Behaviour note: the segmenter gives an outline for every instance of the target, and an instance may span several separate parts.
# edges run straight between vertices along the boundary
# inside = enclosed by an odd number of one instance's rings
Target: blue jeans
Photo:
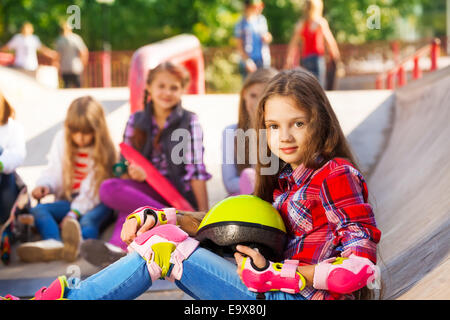
[[[70,210],[70,202],[64,200],[46,204],[40,204],[30,210],[35,218],[35,225],[44,240],[49,239],[53,239],[61,241],[60,231],[58,225],[60,223]],[[83,238],[84,239],[98,238],[100,226],[107,220],[112,212],[112,210],[103,204],[100,204],[80,217],[79,221]]]
[[[236,272],[236,265],[204,248],[198,247],[190,257],[183,262],[183,274],[180,280],[175,282],[179,288],[194,299],[213,300],[256,300],[256,294],[248,290],[241,280]],[[79,283],[79,286],[67,290],[66,298],[74,300],[124,300],[135,299],[148,290],[152,283],[145,260],[136,253],[130,253],[115,263]],[[293,295],[278,291],[265,293],[266,299],[271,300],[305,300],[300,294]]]
[[[301,59],[301,66],[308,70],[309,71],[314,75],[315,75],[322,87],[325,88],[326,74],[326,67],[325,58],[322,56],[315,55],[311,55]]]

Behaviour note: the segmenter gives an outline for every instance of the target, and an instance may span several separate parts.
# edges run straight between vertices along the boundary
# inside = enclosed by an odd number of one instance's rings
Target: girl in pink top
[[[323,88],[325,85],[325,76],[326,71],[325,62],[325,49],[327,49],[333,62],[340,61],[340,53],[335,38],[331,32],[327,21],[323,16],[323,4],[322,0],[307,0],[305,4],[305,18],[300,20],[296,25],[294,32],[289,44],[285,68],[291,68],[296,65],[297,51],[300,46],[301,49],[300,65],[315,75]]]

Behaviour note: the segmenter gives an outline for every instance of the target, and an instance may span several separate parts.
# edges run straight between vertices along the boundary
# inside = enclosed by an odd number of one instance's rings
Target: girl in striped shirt
[[[26,243],[18,247],[18,255],[24,261],[28,262],[58,260],[74,261],[78,256],[81,239],[98,238],[100,226],[107,220],[111,213],[111,209],[102,204],[99,197],[100,184],[106,179],[112,176],[112,167],[116,160],[116,151],[108,129],[103,108],[100,103],[91,97],[87,96],[79,98],[72,102],[67,112],[63,130],[57,133],[54,139],[48,156],[49,162],[47,168],[43,171],[31,195],[39,201],[49,194],[55,195],[56,201],[49,203],[39,204],[31,210],[35,220],[35,224],[42,237],[42,241]]]

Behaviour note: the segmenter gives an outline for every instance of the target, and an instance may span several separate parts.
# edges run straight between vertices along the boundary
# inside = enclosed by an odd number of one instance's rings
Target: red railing
[[[431,64],[430,71],[434,71],[438,69],[438,59],[440,55],[440,47],[441,41],[438,39],[434,39],[430,44],[423,47],[411,55],[397,63],[396,66],[389,70],[378,75],[376,79],[376,89],[387,89],[391,90],[397,87],[401,87],[407,84],[407,71],[405,67],[407,63],[413,62],[412,77],[415,80],[421,78],[423,73],[420,64],[420,59],[428,55],[429,55]]]
[[[87,67],[85,68],[83,76],[83,87],[106,87],[127,86],[128,82],[128,75],[132,56],[134,51],[124,51],[98,52],[94,51],[89,53],[89,62]]]

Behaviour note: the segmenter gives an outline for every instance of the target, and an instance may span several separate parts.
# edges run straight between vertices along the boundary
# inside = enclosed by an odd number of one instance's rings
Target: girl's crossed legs
[[[204,248],[198,247],[188,259],[183,262],[183,274],[181,280],[175,282],[178,287],[193,298],[207,300],[256,300],[256,294],[248,290],[246,286],[242,283],[236,271],[236,265]],[[145,260],[136,253],[131,253],[118,261],[83,281],[75,288],[67,289],[66,298],[74,300],[100,300],[104,299],[119,300],[135,299],[149,289],[152,283]],[[278,291],[265,293],[266,299],[277,300],[304,300],[300,294],[293,295]]]

